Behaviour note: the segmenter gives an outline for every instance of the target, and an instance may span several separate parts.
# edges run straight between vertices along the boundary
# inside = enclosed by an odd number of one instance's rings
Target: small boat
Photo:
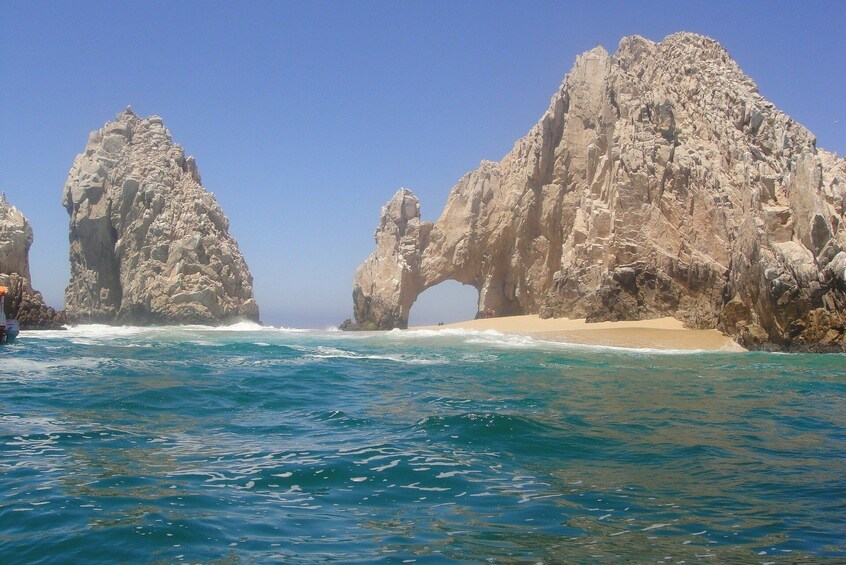
[[[6,320],[5,330],[3,334],[2,340],[0,343],[8,343],[6,344],[14,343],[19,333],[19,324],[17,320]]]

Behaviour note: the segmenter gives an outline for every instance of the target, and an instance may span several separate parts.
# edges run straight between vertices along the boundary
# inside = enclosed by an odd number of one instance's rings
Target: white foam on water
[[[382,360],[400,363],[426,365],[447,363],[447,360],[442,358],[431,359],[416,357],[408,357],[400,355],[387,355],[365,354],[345,350],[327,346],[318,346],[314,347],[302,346],[293,346],[294,349],[305,352],[308,357],[316,359],[344,359],[367,360]]]
[[[616,352],[628,354],[671,355],[688,355],[720,353],[725,354],[738,353],[730,348],[714,351],[699,349],[690,350],[684,349],[666,349],[643,347],[628,347],[599,344],[588,344],[560,341],[545,340],[522,334],[503,333],[496,330],[478,330],[454,328],[432,329],[404,330],[396,329],[385,332],[372,332],[369,337],[385,337],[392,340],[412,341],[419,340],[430,340],[440,338],[459,338],[458,343],[477,345],[484,345],[501,348],[556,350],[571,350]]]
[[[119,338],[129,338],[141,335],[150,336],[158,336],[185,333],[238,333],[253,332],[280,333],[284,334],[293,333],[302,334],[315,332],[316,330],[282,327],[266,326],[250,321],[240,321],[229,325],[219,326],[197,325],[137,326],[119,326],[103,324],[91,324],[67,325],[61,330],[49,330],[27,331],[22,332],[20,338],[32,339],[83,338],[109,340]]]
[[[87,324],[83,325],[73,325],[65,326],[65,330],[53,330],[23,331],[18,339],[48,339],[77,338],[108,339],[132,337],[148,331],[152,329],[138,326],[114,326],[102,324]]]
[[[269,325],[265,325],[250,321],[240,321],[229,325],[219,326],[175,326],[182,328],[199,329],[205,331],[228,332],[258,332],[283,333],[313,333],[319,330],[287,327],[282,326],[278,327]]]
[[[89,357],[70,358],[68,357],[55,358],[48,360],[38,360],[21,358],[10,356],[3,359],[3,370],[0,374],[0,378],[6,377],[10,375],[20,376],[20,374],[24,374],[28,377],[50,374],[55,377],[55,370],[71,368],[78,369],[97,369],[105,359]]]
[[[508,335],[494,330],[478,330],[455,328],[447,328],[443,329],[416,329],[406,330],[394,329],[382,334],[392,338],[405,339],[427,338],[438,337],[468,337],[481,336],[500,337]]]
[[[224,345],[219,339],[223,336],[256,333],[262,336],[256,345],[280,344],[270,336],[301,336],[305,339],[319,341],[366,341],[375,345],[429,343],[435,341],[437,345],[468,345],[502,349],[557,351],[611,352],[632,355],[685,355],[714,354],[731,355],[736,351],[716,351],[645,348],[634,348],[596,344],[583,344],[540,339],[528,335],[504,333],[494,330],[478,330],[453,328],[433,329],[392,330],[387,332],[343,332],[334,327],[323,330],[267,326],[249,321],[240,321],[227,326],[182,325],[178,326],[117,326],[94,324],[67,326],[66,330],[28,331],[23,333],[19,339],[24,342],[30,339],[57,339],[70,341],[76,345],[89,346],[106,344],[127,347],[142,347],[150,345],[137,343],[151,340],[171,342],[190,342],[202,346]],[[307,356],[313,359],[341,358],[383,360],[411,364],[441,364],[447,362],[442,356],[410,356],[399,354],[364,354],[330,347]],[[130,341],[134,343],[119,345],[115,341]]]
[[[219,342],[215,342],[207,340],[189,340],[188,343],[195,345],[207,347],[221,347],[226,344]]]
[[[209,328],[210,331],[227,331],[232,332],[255,331],[264,331],[265,326],[252,321],[243,320],[228,325],[220,326],[214,326]]]
[[[25,416],[10,414],[0,414],[0,430],[9,435],[26,435],[37,434],[52,435],[78,430],[69,424],[65,422],[53,420],[49,418],[37,416]]]

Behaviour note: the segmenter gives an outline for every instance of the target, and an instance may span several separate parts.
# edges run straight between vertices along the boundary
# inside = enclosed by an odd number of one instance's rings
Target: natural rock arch
[[[441,219],[436,224],[421,221],[419,201],[410,190],[404,188],[399,190],[382,209],[380,223],[375,234],[377,249],[356,271],[354,290],[354,314],[361,327],[368,329],[406,328],[411,307],[422,292],[449,279],[474,287],[479,293],[478,312],[490,312],[500,315],[521,312],[504,291],[506,283],[497,276],[499,271],[495,268],[485,277],[479,277],[482,265],[488,259],[469,254],[466,244],[467,240],[441,228],[444,224]]]
[[[636,36],[624,38],[613,56],[600,47],[579,56],[539,122],[499,163],[485,162],[458,182],[437,222],[421,222],[417,197],[402,188],[383,208],[374,252],[356,271],[353,296],[357,325],[383,329],[407,326],[409,307],[424,289],[450,278],[479,289],[479,309],[498,316],[533,313],[601,321],[675,316],[690,327],[722,329],[750,348],[844,350],[846,342],[846,160],[816,147],[814,135],[759,95],[757,88],[715,40],[682,32],[655,43]]]
[[[409,314],[409,326],[424,326],[435,325],[442,322],[448,324],[473,319],[478,312],[479,291],[475,288],[450,279],[431,286],[419,294],[417,298],[412,305]]]

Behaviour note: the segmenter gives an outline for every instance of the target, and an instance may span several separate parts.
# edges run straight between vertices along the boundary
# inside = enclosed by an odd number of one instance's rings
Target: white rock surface
[[[171,135],[157,116],[142,119],[128,109],[100,130],[91,133],[84,152],[77,156],[64,188],[62,202],[70,215],[70,245],[71,279],[65,298],[67,316],[72,321],[132,324],[181,323],[217,324],[240,319],[258,320],[259,312],[253,295],[252,277],[234,239],[229,234],[229,223],[214,196],[203,188],[194,158],[185,156],[183,148],[172,142]]]

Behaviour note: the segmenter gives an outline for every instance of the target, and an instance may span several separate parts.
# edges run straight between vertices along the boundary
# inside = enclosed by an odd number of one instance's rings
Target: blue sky
[[[177,142],[197,158],[205,187],[217,195],[253,274],[263,320],[278,326],[326,327],[350,316],[353,271],[371,252],[380,207],[401,186],[412,188],[421,200],[424,219],[436,220],[454,183],[483,159],[498,160],[534,125],[577,55],[601,43],[612,53],[622,36],[638,34],[656,41],[675,31],[691,31],[717,38],[758,86],[762,94],[817,135],[819,146],[846,155],[846,3],[838,1],[795,4],[788,2],[366,2],[0,2],[0,189],[30,219],[36,235],[30,258],[34,285],[52,306],[61,307],[68,278],[68,217],[60,202],[62,188],[75,156],[83,150],[88,135],[130,104],[140,115],[160,114]],[[473,316],[475,290],[455,284],[427,291],[412,310],[412,323]]]

